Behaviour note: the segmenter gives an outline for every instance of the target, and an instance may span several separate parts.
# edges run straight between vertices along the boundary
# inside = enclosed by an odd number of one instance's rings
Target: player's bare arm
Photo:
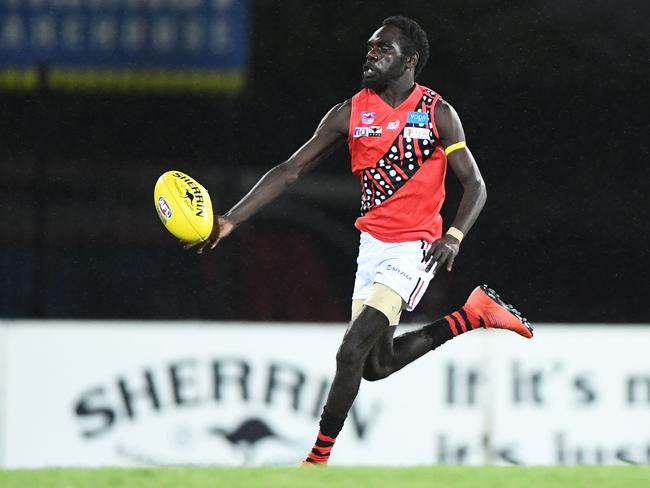
[[[465,133],[458,115],[451,105],[442,100],[435,107],[435,118],[442,146],[448,153],[448,164],[463,187],[463,195],[450,230],[438,240],[433,243],[428,254],[429,263],[427,269],[431,269],[437,261],[437,269],[445,267],[448,271],[452,270],[454,260],[459,251],[459,246],[462,239],[472,227],[483,207],[487,197],[486,187],[476,162],[470,151],[465,144]]]
[[[346,140],[348,131],[350,112],[350,100],[335,105],[322,119],[312,137],[287,160],[268,171],[250,191],[239,202],[223,215],[216,216],[215,226],[210,238],[200,245],[197,252],[201,254],[207,246],[212,250],[220,240],[226,237],[240,224],[254,215],[262,208],[281,194],[302,176],[316,167]]]

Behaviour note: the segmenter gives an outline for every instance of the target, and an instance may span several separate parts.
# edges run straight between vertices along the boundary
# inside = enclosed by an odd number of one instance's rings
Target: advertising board
[[[0,397],[0,425],[4,448],[3,467],[191,464],[196,465],[296,465],[310,449],[335,366],[335,356],[345,325],[321,325],[101,322],[0,322],[0,338],[4,337],[4,402]],[[334,450],[330,461],[338,465],[492,464],[557,464],[650,463],[650,364],[647,360],[650,327],[540,326],[531,342],[504,331],[478,331],[463,335],[383,381],[364,383]]]
[[[182,87],[231,91],[241,87],[248,62],[248,2],[223,0],[159,0],[153,1],[107,0],[88,2],[73,0],[57,0],[25,1],[9,0],[0,3],[0,84],[37,84],[39,70],[44,70],[46,83],[55,88],[83,88],[160,89]]]

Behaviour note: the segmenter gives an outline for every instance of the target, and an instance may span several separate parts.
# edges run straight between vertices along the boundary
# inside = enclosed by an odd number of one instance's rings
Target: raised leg
[[[419,329],[393,338],[394,331],[386,331],[367,356],[363,373],[364,380],[374,381],[382,379],[401,369],[408,364],[460,334],[479,328],[499,328],[513,331],[526,338],[531,338],[533,334],[531,324],[515,308],[501,300],[498,294],[486,285],[482,285],[474,290],[463,307],[457,311]]]
[[[444,318],[417,330],[412,331],[393,338],[395,327],[391,327],[377,342],[366,358],[363,373],[363,378],[369,381],[374,381],[382,379],[401,369],[405,366],[419,358],[428,352],[454,337]]]

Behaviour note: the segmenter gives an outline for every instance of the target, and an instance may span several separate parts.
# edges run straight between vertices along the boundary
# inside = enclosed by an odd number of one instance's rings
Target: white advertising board
[[[103,322],[0,322],[0,466],[10,467],[188,464],[224,465],[297,464],[310,449],[316,436],[319,417],[335,367],[335,356],[345,325],[311,325]],[[474,331],[450,342],[387,379],[363,385],[332,455],[332,465],[407,465],[441,463],[504,464],[650,463],[650,326],[597,327],[558,325],[539,327],[530,341],[504,331]]]

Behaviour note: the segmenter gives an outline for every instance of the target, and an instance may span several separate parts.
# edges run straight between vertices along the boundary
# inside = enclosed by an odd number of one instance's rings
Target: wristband
[[[447,230],[446,234],[451,236],[455,238],[461,243],[464,237],[464,233],[460,230],[454,227],[451,227]]]

